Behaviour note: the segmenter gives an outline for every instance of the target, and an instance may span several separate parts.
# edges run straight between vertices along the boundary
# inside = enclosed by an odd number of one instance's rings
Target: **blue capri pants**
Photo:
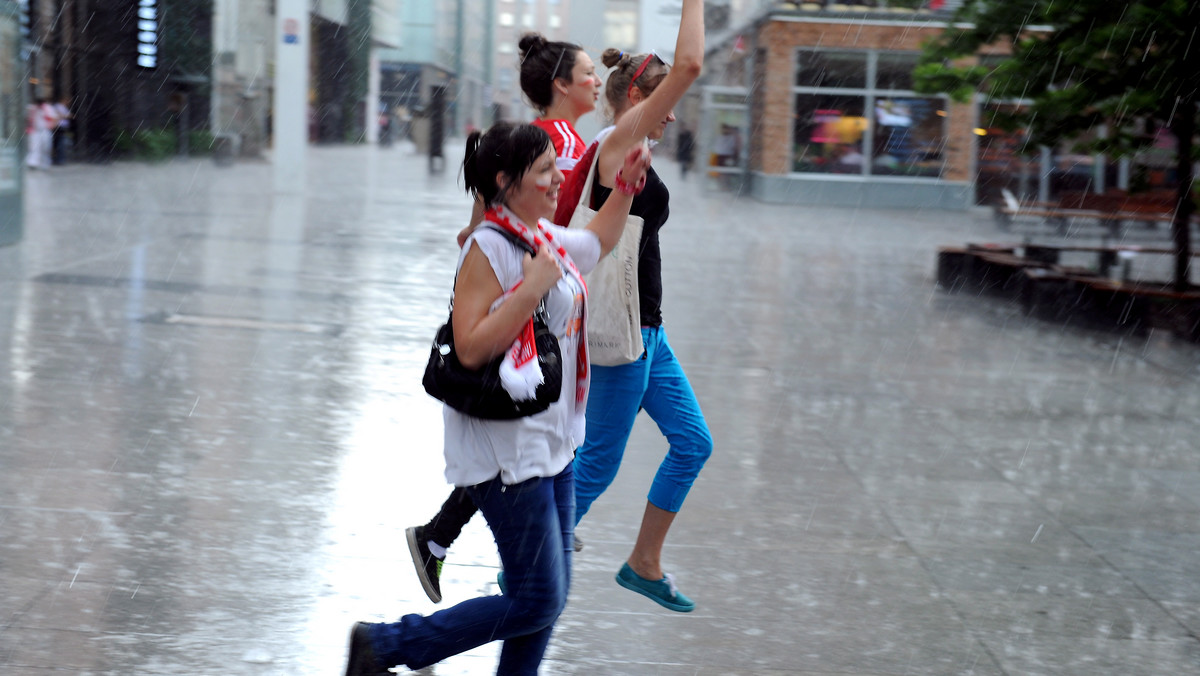
[[[669,442],[669,449],[653,480],[648,497],[652,505],[669,512],[678,512],[700,471],[713,450],[712,438],[694,393],[668,342],[663,327],[642,327],[645,350],[643,357],[633,363],[617,366],[593,366],[587,410],[586,435],[584,443],[577,451],[574,463],[576,487],[576,524],[588,512],[592,503],[613,481],[621,463],[627,442],[639,410],[644,409]]]

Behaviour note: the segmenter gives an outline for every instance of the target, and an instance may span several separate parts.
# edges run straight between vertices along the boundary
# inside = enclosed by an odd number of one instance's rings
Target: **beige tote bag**
[[[590,361],[593,365],[612,366],[630,363],[640,358],[644,350],[640,322],[640,307],[638,285],[638,258],[643,222],[643,218],[631,215],[627,217],[624,231],[616,247],[599,261],[596,267],[584,277],[588,290],[587,327],[588,349]],[[597,212],[590,208],[595,177],[600,154],[597,150],[596,157],[591,166],[578,204],[568,225],[569,229],[586,227]]]

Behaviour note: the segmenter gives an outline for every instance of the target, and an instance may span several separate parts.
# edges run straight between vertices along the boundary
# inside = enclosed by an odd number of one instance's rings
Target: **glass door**
[[[697,163],[703,172],[710,187],[723,190],[738,190],[742,187],[748,167],[749,95],[745,88],[709,86],[704,88],[700,129],[698,135]]]
[[[16,3],[6,0],[0,0],[0,245],[10,244],[21,240],[23,213],[21,201],[22,177],[22,141],[24,134],[24,110],[21,85],[24,69],[19,57],[20,35],[18,9]]]

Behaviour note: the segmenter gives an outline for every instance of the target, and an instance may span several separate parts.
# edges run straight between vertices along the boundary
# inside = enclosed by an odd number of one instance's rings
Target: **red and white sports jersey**
[[[536,119],[531,123],[546,131],[550,136],[556,152],[556,165],[566,176],[573,169],[586,150],[586,145],[577,132],[569,122],[563,119],[549,120]]]

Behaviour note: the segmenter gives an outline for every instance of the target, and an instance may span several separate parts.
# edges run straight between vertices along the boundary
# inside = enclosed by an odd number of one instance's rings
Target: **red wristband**
[[[628,183],[621,178],[621,170],[618,170],[614,178],[614,188],[619,192],[625,195],[631,196],[635,196],[641,193],[645,186],[647,176],[643,175],[637,184]]]

